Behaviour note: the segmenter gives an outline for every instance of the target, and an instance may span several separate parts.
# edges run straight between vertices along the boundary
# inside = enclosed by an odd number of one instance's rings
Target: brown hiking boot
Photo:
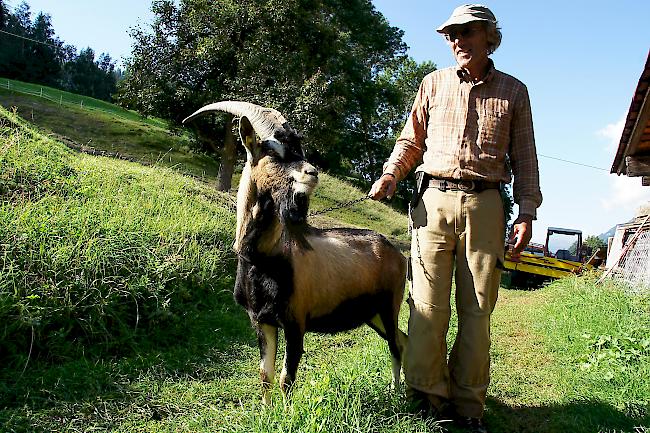
[[[482,419],[483,418],[466,417],[460,416],[456,419],[456,423],[467,431],[471,433],[489,433]]]
[[[423,392],[407,386],[406,393],[406,397],[408,404],[409,411],[416,414],[420,415],[424,417],[428,417],[432,409],[432,406],[429,401],[426,394]]]
[[[409,411],[425,418],[430,418],[437,421],[446,419],[451,420],[450,411],[451,406],[448,403],[444,402],[438,405],[434,404],[431,400],[436,398],[430,396],[424,392],[415,389],[407,386],[406,393],[406,397],[409,404]]]

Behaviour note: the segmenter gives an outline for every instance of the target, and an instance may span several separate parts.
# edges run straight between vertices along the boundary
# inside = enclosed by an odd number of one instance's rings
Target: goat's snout
[[[315,167],[310,164],[306,164],[302,171],[306,175],[312,176],[318,178],[318,171]]]
[[[295,182],[294,187],[294,191],[299,193],[303,193],[309,195],[318,184],[318,170],[314,166],[306,162],[292,172],[292,177]]]

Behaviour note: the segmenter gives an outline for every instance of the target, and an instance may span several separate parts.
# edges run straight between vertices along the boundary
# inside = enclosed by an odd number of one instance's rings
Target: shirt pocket
[[[444,128],[444,125],[450,122],[450,117],[453,118],[455,109],[451,104],[439,103],[434,103],[429,106],[428,114],[429,118],[428,120],[428,124],[433,125],[437,127]]]
[[[442,101],[438,103],[431,104],[428,111],[429,117],[427,128],[427,145],[433,145],[433,148],[429,149],[439,155],[452,156],[456,155],[458,145],[457,140],[460,128],[464,119],[455,106],[447,101]]]
[[[495,159],[501,159],[503,155],[507,150],[509,145],[510,137],[511,114],[509,110],[509,101],[504,99],[494,98],[487,98],[481,102],[479,110],[479,131],[477,143],[481,150],[481,158]]]

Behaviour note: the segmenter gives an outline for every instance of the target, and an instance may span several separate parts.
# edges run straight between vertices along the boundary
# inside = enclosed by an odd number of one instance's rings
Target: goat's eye
[[[279,153],[277,148],[271,144],[265,143],[263,146],[263,151],[265,155],[275,159],[282,159],[282,155]]]
[[[270,147],[266,149],[266,152],[267,156],[278,159],[280,158],[280,156],[277,151]]]

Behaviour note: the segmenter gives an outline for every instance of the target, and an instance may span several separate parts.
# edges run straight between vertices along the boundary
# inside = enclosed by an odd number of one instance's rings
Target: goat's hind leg
[[[266,324],[259,324],[256,328],[261,361],[260,364],[260,376],[262,387],[262,402],[268,406],[271,402],[270,393],[271,387],[274,381],[275,373],[275,365],[277,350],[277,327]]]
[[[404,347],[403,340],[406,336],[402,331],[398,329],[396,318],[392,312],[382,312],[373,317],[367,324],[373,329],[383,338],[387,341],[391,355],[393,380],[391,385],[395,389],[399,388],[400,380],[400,375],[403,357]]]

